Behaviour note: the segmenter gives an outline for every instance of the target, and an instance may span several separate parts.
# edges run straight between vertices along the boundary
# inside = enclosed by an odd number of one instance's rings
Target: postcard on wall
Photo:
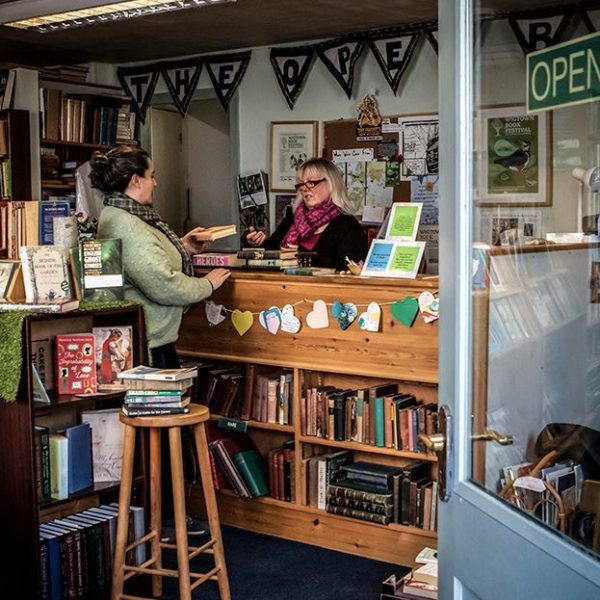
[[[392,205],[390,212],[386,230],[386,239],[397,241],[415,241],[418,232],[422,208],[422,203],[405,203],[397,202]]]
[[[376,239],[372,243],[360,276],[368,276],[408,278],[416,278],[425,248],[426,243],[421,241],[403,242]]]
[[[542,236],[541,229],[542,216],[541,209],[529,208],[501,208],[479,208],[479,241],[494,246],[506,246],[518,244]]]
[[[416,116],[400,117],[398,121],[401,127],[399,153],[404,158],[401,167],[401,177],[404,181],[416,176],[421,176],[439,173],[439,146],[438,142],[439,128],[438,114]]]
[[[266,186],[266,177],[264,172],[260,171],[248,171],[240,174],[237,179],[238,192],[238,196],[241,210],[261,205],[266,205],[268,201]]]
[[[389,207],[392,205],[393,193],[393,187],[387,186],[386,169],[387,161],[371,161],[366,163],[367,167],[366,178],[366,193],[365,206],[374,207]]]

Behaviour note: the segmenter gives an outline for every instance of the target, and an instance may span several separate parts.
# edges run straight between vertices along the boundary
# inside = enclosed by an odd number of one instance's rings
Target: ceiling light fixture
[[[233,2],[237,0],[129,0],[108,3],[104,2],[87,2],[87,8],[76,8],[58,13],[42,14],[38,16],[24,15],[3,23],[3,25],[21,29],[25,29],[45,33],[100,23],[106,23],[124,19],[151,15],[178,10],[202,7],[229,2]],[[28,4],[37,4],[41,6],[41,2]]]

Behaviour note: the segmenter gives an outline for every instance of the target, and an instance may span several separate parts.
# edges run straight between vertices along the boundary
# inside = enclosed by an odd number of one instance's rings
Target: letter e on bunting
[[[382,70],[384,75],[392,90],[396,95],[400,80],[410,61],[420,37],[420,32],[407,33],[403,34],[396,33],[372,37],[368,42],[371,49]]]
[[[247,52],[205,57],[205,64],[216,94],[226,111],[230,101],[241,81],[245,73],[252,53],[248,50]]]
[[[296,100],[299,95],[314,58],[314,46],[305,46],[307,47],[289,48],[272,48],[270,52],[270,60],[274,70],[279,85],[290,108],[293,109]]]
[[[124,91],[131,99],[132,105],[141,122],[144,123],[146,111],[153,93],[158,77],[158,72],[151,66],[143,66],[139,67],[121,67],[117,69],[117,75]]]
[[[176,63],[167,63],[162,66],[161,71],[162,76],[168,88],[174,103],[183,118],[185,116],[201,73],[203,64],[201,59],[195,59]]]
[[[349,39],[344,41],[334,41],[318,48],[317,53],[320,58],[344,90],[348,98],[351,98],[352,92],[355,64],[361,53],[364,46],[364,40],[353,40]]]
[[[509,18],[509,22],[520,46],[525,54],[552,46],[560,42],[574,14],[574,7],[567,6],[562,8],[555,7],[545,10],[523,13],[513,13]]]

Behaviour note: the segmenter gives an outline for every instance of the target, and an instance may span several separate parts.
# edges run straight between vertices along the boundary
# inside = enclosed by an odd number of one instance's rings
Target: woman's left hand
[[[185,235],[181,240],[183,245],[190,254],[196,254],[205,250],[210,245],[210,241],[206,238],[210,235],[204,227],[196,227]]]

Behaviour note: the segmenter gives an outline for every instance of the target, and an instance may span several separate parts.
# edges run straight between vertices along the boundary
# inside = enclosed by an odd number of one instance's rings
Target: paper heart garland
[[[439,319],[439,300],[435,298],[431,292],[422,292],[419,297],[418,301],[419,309],[426,323],[431,323]]]
[[[240,336],[242,336],[252,327],[253,321],[253,314],[249,311],[245,311],[243,312],[238,309],[232,310],[231,319],[232,323],[234,327]]]
[[[377,303],[373,302],[368,305],[367,311],[361,314],[358,321],[360,329],[373,332],[378,332],[381,318],[381,308]]]
[[[299,318],[294,315],[294,308],[291,304],[286,304],[281,311],[281,318],[282,316],[281,327],[282,331],[289,333],[297,333],[301,327],[301,323]]]
[[[313,310],[309,312],[306,318],[306,322],[308,326],[314,329],[327,328],[329,324],[327,308],[326,303],[322,300],[318,300],[313,303]]]
[[[391,312],[393,317],[400,322],[408,327],[412,327],[415,319],[419,311],[419,307],[417,299],[413,297],[407,297],[403,300],[394,302],[391,306]]]
[[[205,305],[205,313],[210,326],[215,326],[224,321],[226,317],[224,315],[222,310],[224,306],[215,304],[212,300],[208,300]]]
[[[352,303],[344,303],[337,301],[332,308],[332,314],[342,330],[346,330],[355,320],[358,314],[356,306]]]
[[[277,333],[282,323],[282,315],[280,309],[277,307],[270,307],[269,309],[264,311],[260,312],[259,317],[259,322],[263,328],[264,328],[270,333],[274,335]]]

